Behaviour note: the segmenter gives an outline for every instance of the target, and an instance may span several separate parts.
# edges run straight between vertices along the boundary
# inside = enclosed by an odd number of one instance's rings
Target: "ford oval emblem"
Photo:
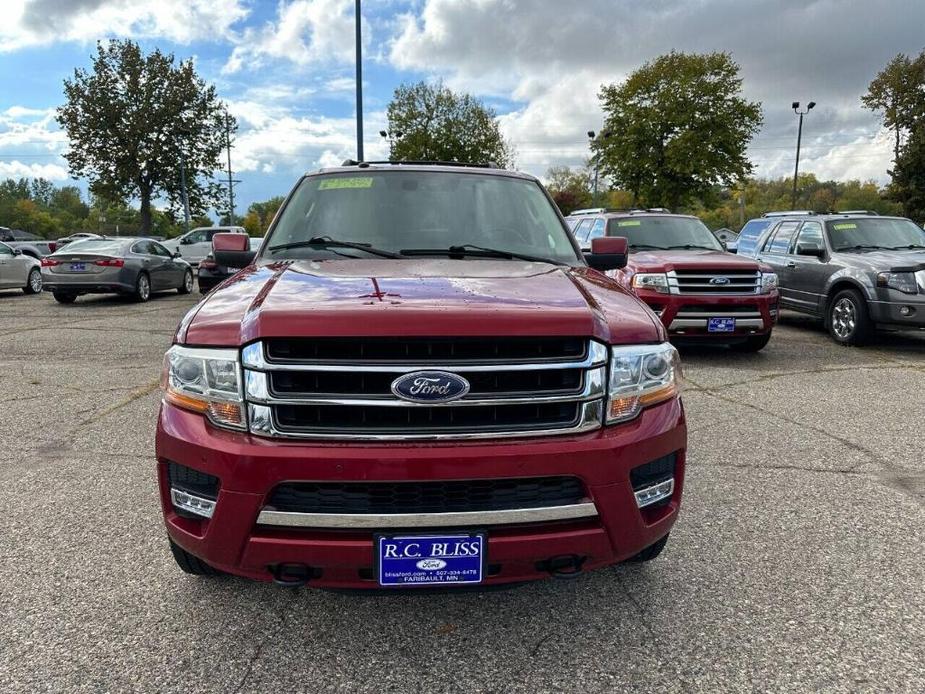
[[[451,373],[439,371],[419,371],[403,375],[393,381],[391,388],[393,394],[399,398],[410,402],[435,404],[453,401],[463,397],[469,392],[470,384],[466,379]]]
[[[421,570],[428,571],[433,571],[445,568],[448,564],[443,560],[430,558],[432,559],[422,559],[416,563],[416,567]]]
[[[724,277],[718,276],[719,277],[714,277],[710,279],[709,283],[712,285],[727,285],[730,283],[730,279],[728,277]]]

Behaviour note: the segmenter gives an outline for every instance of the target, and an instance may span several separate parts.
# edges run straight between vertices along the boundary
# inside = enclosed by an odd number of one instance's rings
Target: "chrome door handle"
[[[796,268],[796,263],[791,261],[792,262],[788,262],[786,265],[787,268]]]

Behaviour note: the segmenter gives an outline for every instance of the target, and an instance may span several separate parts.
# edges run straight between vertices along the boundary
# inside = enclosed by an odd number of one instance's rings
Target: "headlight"
[[[177,407],[204,414],[217,426],[242,430],[245,426],[241,387],[241,371],[236,350],[198,348],[191,348],[174,345],[165,355],[162,383],[167,401]]]
[[[681,383],[681,368],[677,350],[669,342],[656,345],[612,346],[607,423],[623,422],[634,418],[646,407],[674,398],[679,394]]]
[[[667,275],[663,273],[636,273],[632,279],[632,287],[635,289],[642,289],[664,293],[669,293]]]
[[[883,287],[887,287],[909,294],[918,294],[918,289],[915,274],[911,272],[884,272],[878,274],[877,279],[878,286]]]
[[[778,287],[778,277],[776,273],[762,273],[761,274],[761,293],[769,293]]]

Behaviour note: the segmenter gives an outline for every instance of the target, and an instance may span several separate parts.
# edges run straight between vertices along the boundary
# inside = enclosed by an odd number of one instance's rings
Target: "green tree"
[[[104,45],[99,42],[91,71],[76,69],[72,79],[64,81],[66,103],[57,110],[57,119],[69,138],[71,148],[65,155],[72,175],[89,177],[93,192],[120,199],[137,198],[140,202],[140,232],[149,233],[152,226],[152,198],[164,196],[172,211],[181,208],[181,157],[185,164],[185,176],[190,208],[194,215],[201,213],[219,200],[220,188],[212,175],[223,166],[220,157],[225,141],[225,108],[216,95],[215,87],[207,84],[196,74],[192,59],[177,63],[173,55],[156,50],[146,56],[136,42],[113,40]]]
[[[547,181],[546,186],[564,216],[576,209],[587,208],[592,204],[592,193],[588,170],[574,169],[567,166],[558,166],[549,168],[546,174]]]
[[[746,147],[763,122],[760,103],[747,101],[742,96],[738,66],[727,53],[690,54],[672,52],[644,65],[619,84],[603,85],[599,96],[605,115],[603,132],[610,132],[610,137],[598,137],[591,146],[601,161],[601,171],[610,176],[615,186],[633,192],[636,203],[675,209],[712,195],[717,184],[731,185],[751,174],[753,167],[746,155]]]
[[[899,161],[902,139],[925,114],[925,50],[914,58],[902,53],[894,57],[877,75],[869,84],[868,92],[860,98],[865,108],[880,113],[884,126],[894,132],[894,162]]]
[[[252,203],[249,207],[247,216],[245,216],[244,225],[250,234],[255,236],[264,235],[267,231],[270,224],[285,200],[284,196],[275,196],[265,201]]]
[[[912,130],[901,150],[900,155],[892,172],[892,183],[890,187],[890,197],[902,205],[905,216],[909,217],[919,222],[925,221],[925,123]]]
[[[395,91],[387,110],[388,127],[393,136],[390,149],[390,160],[455,161],[469,163],[493,162],[505,168],[513,166],[514,154],[512,145],[504,139],[494,111],[469,94],[453,92],[441,83],[431,85],[421,82],[413,85],[400,85]]]

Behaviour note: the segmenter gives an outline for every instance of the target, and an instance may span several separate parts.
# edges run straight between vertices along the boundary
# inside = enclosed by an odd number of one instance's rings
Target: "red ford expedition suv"
[[[727,253],[721,243],[700,220],[692,216],[672,214],[661,208],[653,210],[611,211],[603,209],[579,210],[571,214],[567,221],[582,248],[588,247],[594,238],[623,236],[628,239],[630,256],[626,267],[612,274],[618,281],[631,288],[661,319],[672,339],[727,344],[734,350],[753,352],[761,350],[768,342],[778,314],[777,276],[770,268],[753,259]]]
[[[546,191],[534,177],[490,167],[349,162],[302,178],[291,192],[258,252],[248,251],[246,235],[217,235],[214,240],[216,262],[244,269],[221,284],[183,319],[165,359],[163,400],[157,427],[156,448],[162,507],[173,553],[182,570],[195,574],[228,573],[291,585],[349,588],[506,583],[570,574],[622,561],[652,559],[662,550],[679,510],[685,465],[686,434],[677,354],[656,316],[626,288],[603,273],[626,263],[626,239],[601,238],[584,257]]]

